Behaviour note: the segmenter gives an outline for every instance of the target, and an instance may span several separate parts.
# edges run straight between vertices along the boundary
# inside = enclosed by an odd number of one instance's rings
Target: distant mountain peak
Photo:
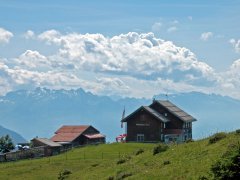
[[[13,141],[15,143],[13,144],[22,143],[26,142],[26,141],[21,135],[14,131],[8,129],[0,125],[0,137],[7,135],[9,135]]]

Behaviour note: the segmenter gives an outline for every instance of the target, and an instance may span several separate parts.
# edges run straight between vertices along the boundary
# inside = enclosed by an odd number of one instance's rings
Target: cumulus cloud
[[[191,22],[193,19],[193,17],[192,16],[188,16],[188,18]]]
[[[65,88],[72,87],[70,88],[82,86],[83,87],[87,87],[90,85],[75,75],[71,73],[67,72],[60,72],[52,71],[42,72],[30,70],[23,69],[16,66],[12,68],[1,62],[0,63],[0,86],[4,86],[5,87],[7,91],[1,93],[5,93],[9,91],[9,90],[13,90],[21,88],[47,87],[54,88]]]
[[[169,32],[169,33],[177,31],[177,27],[173,26],[169,28],[168,27],[167,32]]]
[[[206,41],[210,39],[212,36],[213,38],[213,33],[211,32],[204,32],[203,34],[202,32],[200,39],[204,41]]]
[[[98,93],[102,94],[115,95],[123,94],[126,95],[129,93],[130,93],[130,89],[120,78],[112,77],[99,77],[101,78],[97,78],[97,82],[99,85]]]
[[[157,22],[153,24],[152,27],[152,31],[155,32],[159,32],[161,30],[162,26],[163,26],[161,22]]]
[[[178,20],[175,20],[170,23],[174,25],[179,24],[179,21]]]
[[[4,29],[0,27],[0,43],[8,43],[9,41],[13,36],[13,34],[11,32]]]
[[[24,38],[27,39],[33,39],[35,37],[35,33],[31,30],[27,30],[29,31],[26,31],[23,35]]]
[[[62,43],[61,42],[61,36],[60,32],[59,32],[55,30],[49,30],[47,31],[46,31],[42,33],[39,35],[38,36],[39,39],[44,41],[48,44],[51,45],[51,43],[58,44]]]
[[[77,33],[63,34],[55,30],[50,30],[39,34],[34,34],[34,40],[44,41],[49,46],[53,46],[58,48],[56,53],[49,55],[33,50],[27,50],[18,56],[12,59],[0,59],[0,93],[8,92],[22,87],[27,88],[35,87],[64,88],[82,88],[95,94],[114,95],[120,95],[136,97],[146,97],[151,98],[153,94],[158,94],[162,92],[185,92],[190,91],[215,92],[240,98],[239,91],[240,87],[240,60],[236,60],[226,72],[217,73],[212,67],[198,59],[192,51],[184,47],[177,46],[172,42],[155,37],[153,33],[138,33],[132,32],[111,37],[107,37],[101,34],[79,34]]]
[[[229,42],[230,42],[237,53],[240,53],[240,39],[238,40],[234,39],[230,39]]]
[[[15,60],[16,64],[19,66],[23,67],[27,69],[36,69],[40,70],[43,66],[44,67],[48,68],[50,65],[50,60],[49,62],[45,56],[40,54],[38,51],[27,50],[17,58]]]
[[[57,57],[55,55],[54,59],[59,59],[58,64],[63,64],[63,62],[67,60],[69,66],[73,66],[75,70],[85,70],[95,72],[100,72],[127,75],[142,79],[146,78],[155,79],[158,77],[165,77],[170,76],[177,81],[190,73],[197,78],[205,78],[212,77],[213,69],[205,63],[199,61],[194,54],[188,49],[184,47],[178,47],[171,42],[156,38],[153,33],[140,34],[133,32],[109,38],[99,34],[76,34],[76,33],[64,35],[54,30],[50,30],[39,35],[39,38],[49,43],[60,45],[60,48]]]

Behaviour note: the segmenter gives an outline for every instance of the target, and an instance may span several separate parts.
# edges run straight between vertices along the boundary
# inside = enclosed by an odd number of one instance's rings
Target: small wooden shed
[[[54,136],[50,139],[53,141],[63,145],[64,147],[69,146],[76,146],[90,144],[94,144],[105,143],[105,135],[101,134],[97,129],[90,125],[80,125],[74,126],[70,125],[64,125],[56,131]]]
[[[44,146],[44,155],[46,156],[50,156],[59,154],[62,146],[61,144],[54,142],[49,139],[45,138],[35,138],[31,140],[32,144],[33,147],[37,147]]]

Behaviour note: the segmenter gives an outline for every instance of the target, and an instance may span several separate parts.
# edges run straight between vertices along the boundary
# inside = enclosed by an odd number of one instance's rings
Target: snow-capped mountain
[[[30,139],[36,136],[43,137],[51,137],[58,128],[63,124],[67,125],[91,124],[102,132],[102,133],[107,135],[107,140],[113,141],[117,135],[124,132],[124,128],[120,129],[120,121],[124,106],[126,110],[126,116],[142,105],[149,105],[152,100],[148,99],[122,98],[113,98],[105,96],[98,96],[80,89],[74,90],[52,90],[44,88],[38,88],[32,91],[22,90],[8,93],[4,96],[0,97],[0,124],[6,127],[8,127],[20,133],[28,139]],[[201,93],[193,92],[191,93],[187,93],[171,95],[168,95],[168,99],[190,114],[194,116],[198,121],[194,123],[193,130],[194,139],[195,138],[206,136],[217,131],[231,130],[240,128],[240,115],[239,111],[240,107],[240,101],[234,99],[213,94],[209,95]],[[165,95],[159,95],[154,97],[157,99],[166,99]]]

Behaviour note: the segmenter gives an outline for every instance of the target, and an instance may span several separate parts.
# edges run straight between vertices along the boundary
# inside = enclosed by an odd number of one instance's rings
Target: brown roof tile
[[[90,127],[89,125],[82,125],[78,126],[63,126],[56,131],[54,136],[51,139],[52,141],[57,142],[71,142],[81,135],[86,129]]]
[[[83,125],[73,126],[64,125],[66,126],[63,126],[56,131],[55,133],[81,133],[87,129],[87,128],[91,126],[87,125]]]
[[[157,102],[163,106],[167,109],[173,114],[185,122],[190,122],[195,121],[197,120],[190,115],[181,109],[179,108],[175,105],[169,101],[157,100],[159,101],[155,101]]]

